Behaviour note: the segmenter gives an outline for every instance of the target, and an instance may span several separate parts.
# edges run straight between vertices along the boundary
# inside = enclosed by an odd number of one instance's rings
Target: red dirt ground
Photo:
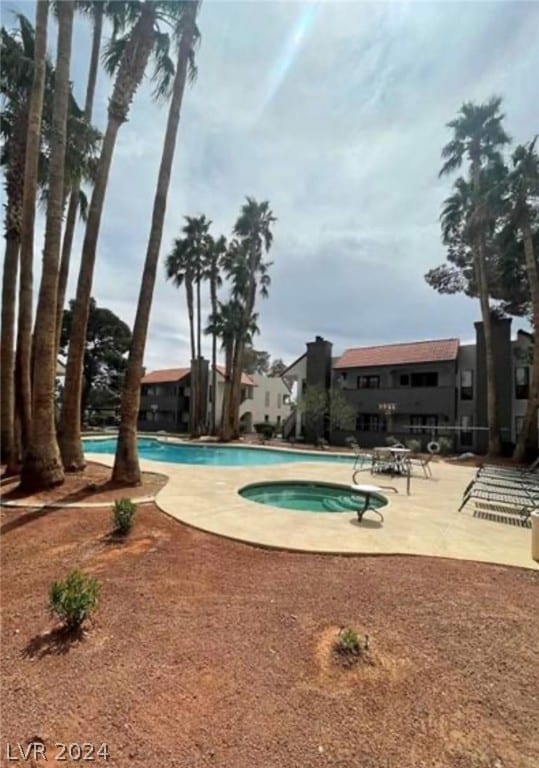
[[[124,497],[134,498],[148,496],[154,496],[167,482],[167,477],[151,473],[142,473],[142,484],[137,486],[128,486],[116,484],[111,481],[111,469],[100,464],[89,462],[83,472],[65,474],[65,482],[60,486],[28,496],[18,489],[19,479],[15,478],[3,482],[1,486],[2,499],[7,500],[25,500],[29,504],[39,504],[57,502],[66,503],[101,502],[112,501]]]
[[[2,510],[2,761],[7,745],[39,738],[45,742],[51,766],[55,742],[109,744],[110,765],[125,768],[203,768],[319,768],[537,768],[539,751],[539,573],[531,571],[438,559],[397,557],[355,558],[314,556],[261,550],[191,530],[146,505],[140,507],[131,536],[124,544],[109,540],[110,510]],[[46,608],[48,584],[76,566],[99,577],[103,585],[99,609],[82,640],[67,641],[58,634]],[[339,628],[349,624],[368,636],[373,662],[343,669],[333,661],[332,645]]]

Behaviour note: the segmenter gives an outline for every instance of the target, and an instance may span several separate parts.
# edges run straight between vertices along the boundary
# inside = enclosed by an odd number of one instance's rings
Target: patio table
[[[411,449],[402,447],[383,446],[373,448],[373,457],[372,472],[388,470],[392,473],[399,474],[407,474],[406,458],[412,453]]]

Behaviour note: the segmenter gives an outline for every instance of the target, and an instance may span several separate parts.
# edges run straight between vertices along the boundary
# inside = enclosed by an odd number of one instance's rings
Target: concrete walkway
[[[157,495],[156,503],[164,512],[193,527],[236,540],[274,548],[321,553],[426,555],[487,562],[531,568],[539,568],[531,557],[531,530],[519,526],[473,517],[473,503],[462,512],[457,512],[464,489],[475,473],[475,469],[442,462],[433,463],[433,479],[413,477],[410,497],[406,495],[405,479],[401,478],[372,478],[369,472],[362,473],[362,482],[397,486],[399,494],[387,493],[389,503],[383,510],[384,524],[368,513],[359,525],[355,513],[311,513],[279,509],[243,499],[237,491],[244,486],[258,481],[313,480],[351,484],[351,467],[332,463],[299,463],[267,466],[227,467],[189,465],[140,460],[144,470],[168,475],[169,482]],[[113,456],[88,453],[87,459],[112,466]]]

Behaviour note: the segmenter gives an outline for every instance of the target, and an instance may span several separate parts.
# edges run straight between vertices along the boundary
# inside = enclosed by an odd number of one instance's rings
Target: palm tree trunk
[[[62,247],[62,251],[59,276],[57,312],[57,337],[56,345],[59,350],[66,290],[69,272],[69,268],[79,203],[80,179],[73,184],[70,194]],[[99,61],[103,24],[103,3],[95,3],[95,8],[90,61],[87,84],[84,114],[86,121],[90,123],[92,115]]]
[[[34,381],[32,404],[32,425],[29,444],[23,458],[21,474],[21,487],[27,489],[44,488],[63,483],[64,477],[56,436],[55,423],[56,331],[56,312],[64,194],[64,176],[68,107],[70,83],[69,77],[74,4],[73,0],[63,0],[58,7],[58,37],[49,177],[49,189],[41,281],[36,314],[35,336],[35,367],[39,374]]]
[[[197,385],[196,412],[196,431],[197,437],[202,433],[202,408],[203,398],[201,369],[200,371],[201,361],[201,281],[200,268],[198,268],[197,275],[197,283],[196,287],[197,299],[197,372],[196,381]]]
[[[189,428],[190,435],[194,436],[196,432],[196,396],[197,392],[196,379],[197,373],[195,360],[196,356],[195,330],[194,307],[193,286],[190,277],[186,274],[185,279],[186,297],[190,330],[190,349],[191,353],[190,364],[191,373],[190,378]]]
[[[496,374],[492,334],[492,318],[489,298],[483,247],[481,243],[477,246],[477,255],[475,259],[476,272],[485,343],[487,390],[488,451],[488,456],[498,456],[501,452],[501,447],[497,406],[497,395]]]
[[[522,226],[526,266],[532,305],[533,327],[533,355],[532,372],[525,417],[522,430],[518,438],[514,454],[514,458],[519,461],[523,461],[526,457],[535,458],[538,454],[538,427],[537,418],[539,403],[539,275],[534,250],[533,241],[529,217],[525,214]]]
[[[15,441],[15,394],[14,381],[15,361],[14,357],[15,321],[15,305],[20,239],[7,236],[2,285],[1,344],[2,363],[0,371],[1,377],[0,402],[1,454],[2,463],[7,465],[7,473],[11,474],[17,467],[17,457]]]
[[[479,232],[474,248],[474,266],[483,324],[485,347],[487,387],[488,456],[498,456],[501,452],[501,446],[498,416],[496,375],[492,334],[492,319],[489,298],[489,288],[486,267],[485,251],[483,233]],[[479,158],[473,153],[471,166],[475,213],[479,214],[480,198],[480,176],[481,168]]]
[[[217,373],[216,369],[217,355],[217,336],[215,330],[212,333],[212,381],[211,424],[211,434],[216,435],[216,393]],[[217,297],[215,276],[212,276],[210,283],[210,287],[212,314],[213,318],[216,318],[217,312]]]
[[[223,441],[229,441],[231,437],[229,418],[230,408],[232,377],[233,343],[231,340],[225,342],[225,371],[223,397],[220,430],[220,439]]]
[[[122,390],[120,428],[112,477],[114,481],[131,485],[140,483],[141,477],[137,447],[137,424],[140,399],[140,385],[145,347],[158,261],[162,239],[172,164],[174,157],[182,103],[188,67],[196,32],[195,20],[199,4],[194,2],[189,4],[185,19],[185,25],[180,42],[171,102],[169,111],[153,209],[151,226],[129,357]]]
[[[59,429],[60,448],[64,467],[67,471],[77,471],[85,466],[82,442],[80,417],[82,376],[85,345],[97,244],[108,179],[118,132],[122,124],[126,121],[132,99],[143,77],[152,48],[154,36],[153,25],[155,10],[152,3],[143,3],[143,10],[124,51],[108,108],[108,120],[99,160],[95,183],[92,195],[83,245],[72,324]]]
[[[38,0],[36,7],[36,14],[33,80],[29,103],[24,179],[24,189],[21,227],[20,270],[17,335],[16,368],[16,397],[21,427],[21,440],[23,449],[27,446],[30,436],[32,415],[31,410],[32,393],[31,388],[31,356],[33,277],[33,260],[35,213],[41,128],[46,68],[47,25],[48,15],[48,0]]]

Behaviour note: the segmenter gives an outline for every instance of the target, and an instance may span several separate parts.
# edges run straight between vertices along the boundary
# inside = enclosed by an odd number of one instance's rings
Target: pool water
[[[140,457],[157,461],[185,464],[222,466],[257,466],[304,462],[324,462],[345,464],[353,466],[354,456],[340,456],[326,452],[322,453],[302,453],[291,451],[253,447],[241,447],[212,445],[168,443],[157,439],[139,438],[138,447]],[[116,449],[116,438],[102,440],[94,439],[83,439],[85,451],[98,454],[114,454]]]
[[[365,495],[351,490],[346,486],[333,485],[321,483],[291,481],[279,483],[261,483],[248,486],[240,490],[240,494],[243,498],[266,505],[299,511],[332,513],[353,512],[363,508],[365,500]],[[383,496],[371,495],[370,506],[376,508],[380,508],[386,505],[387,501]]]

